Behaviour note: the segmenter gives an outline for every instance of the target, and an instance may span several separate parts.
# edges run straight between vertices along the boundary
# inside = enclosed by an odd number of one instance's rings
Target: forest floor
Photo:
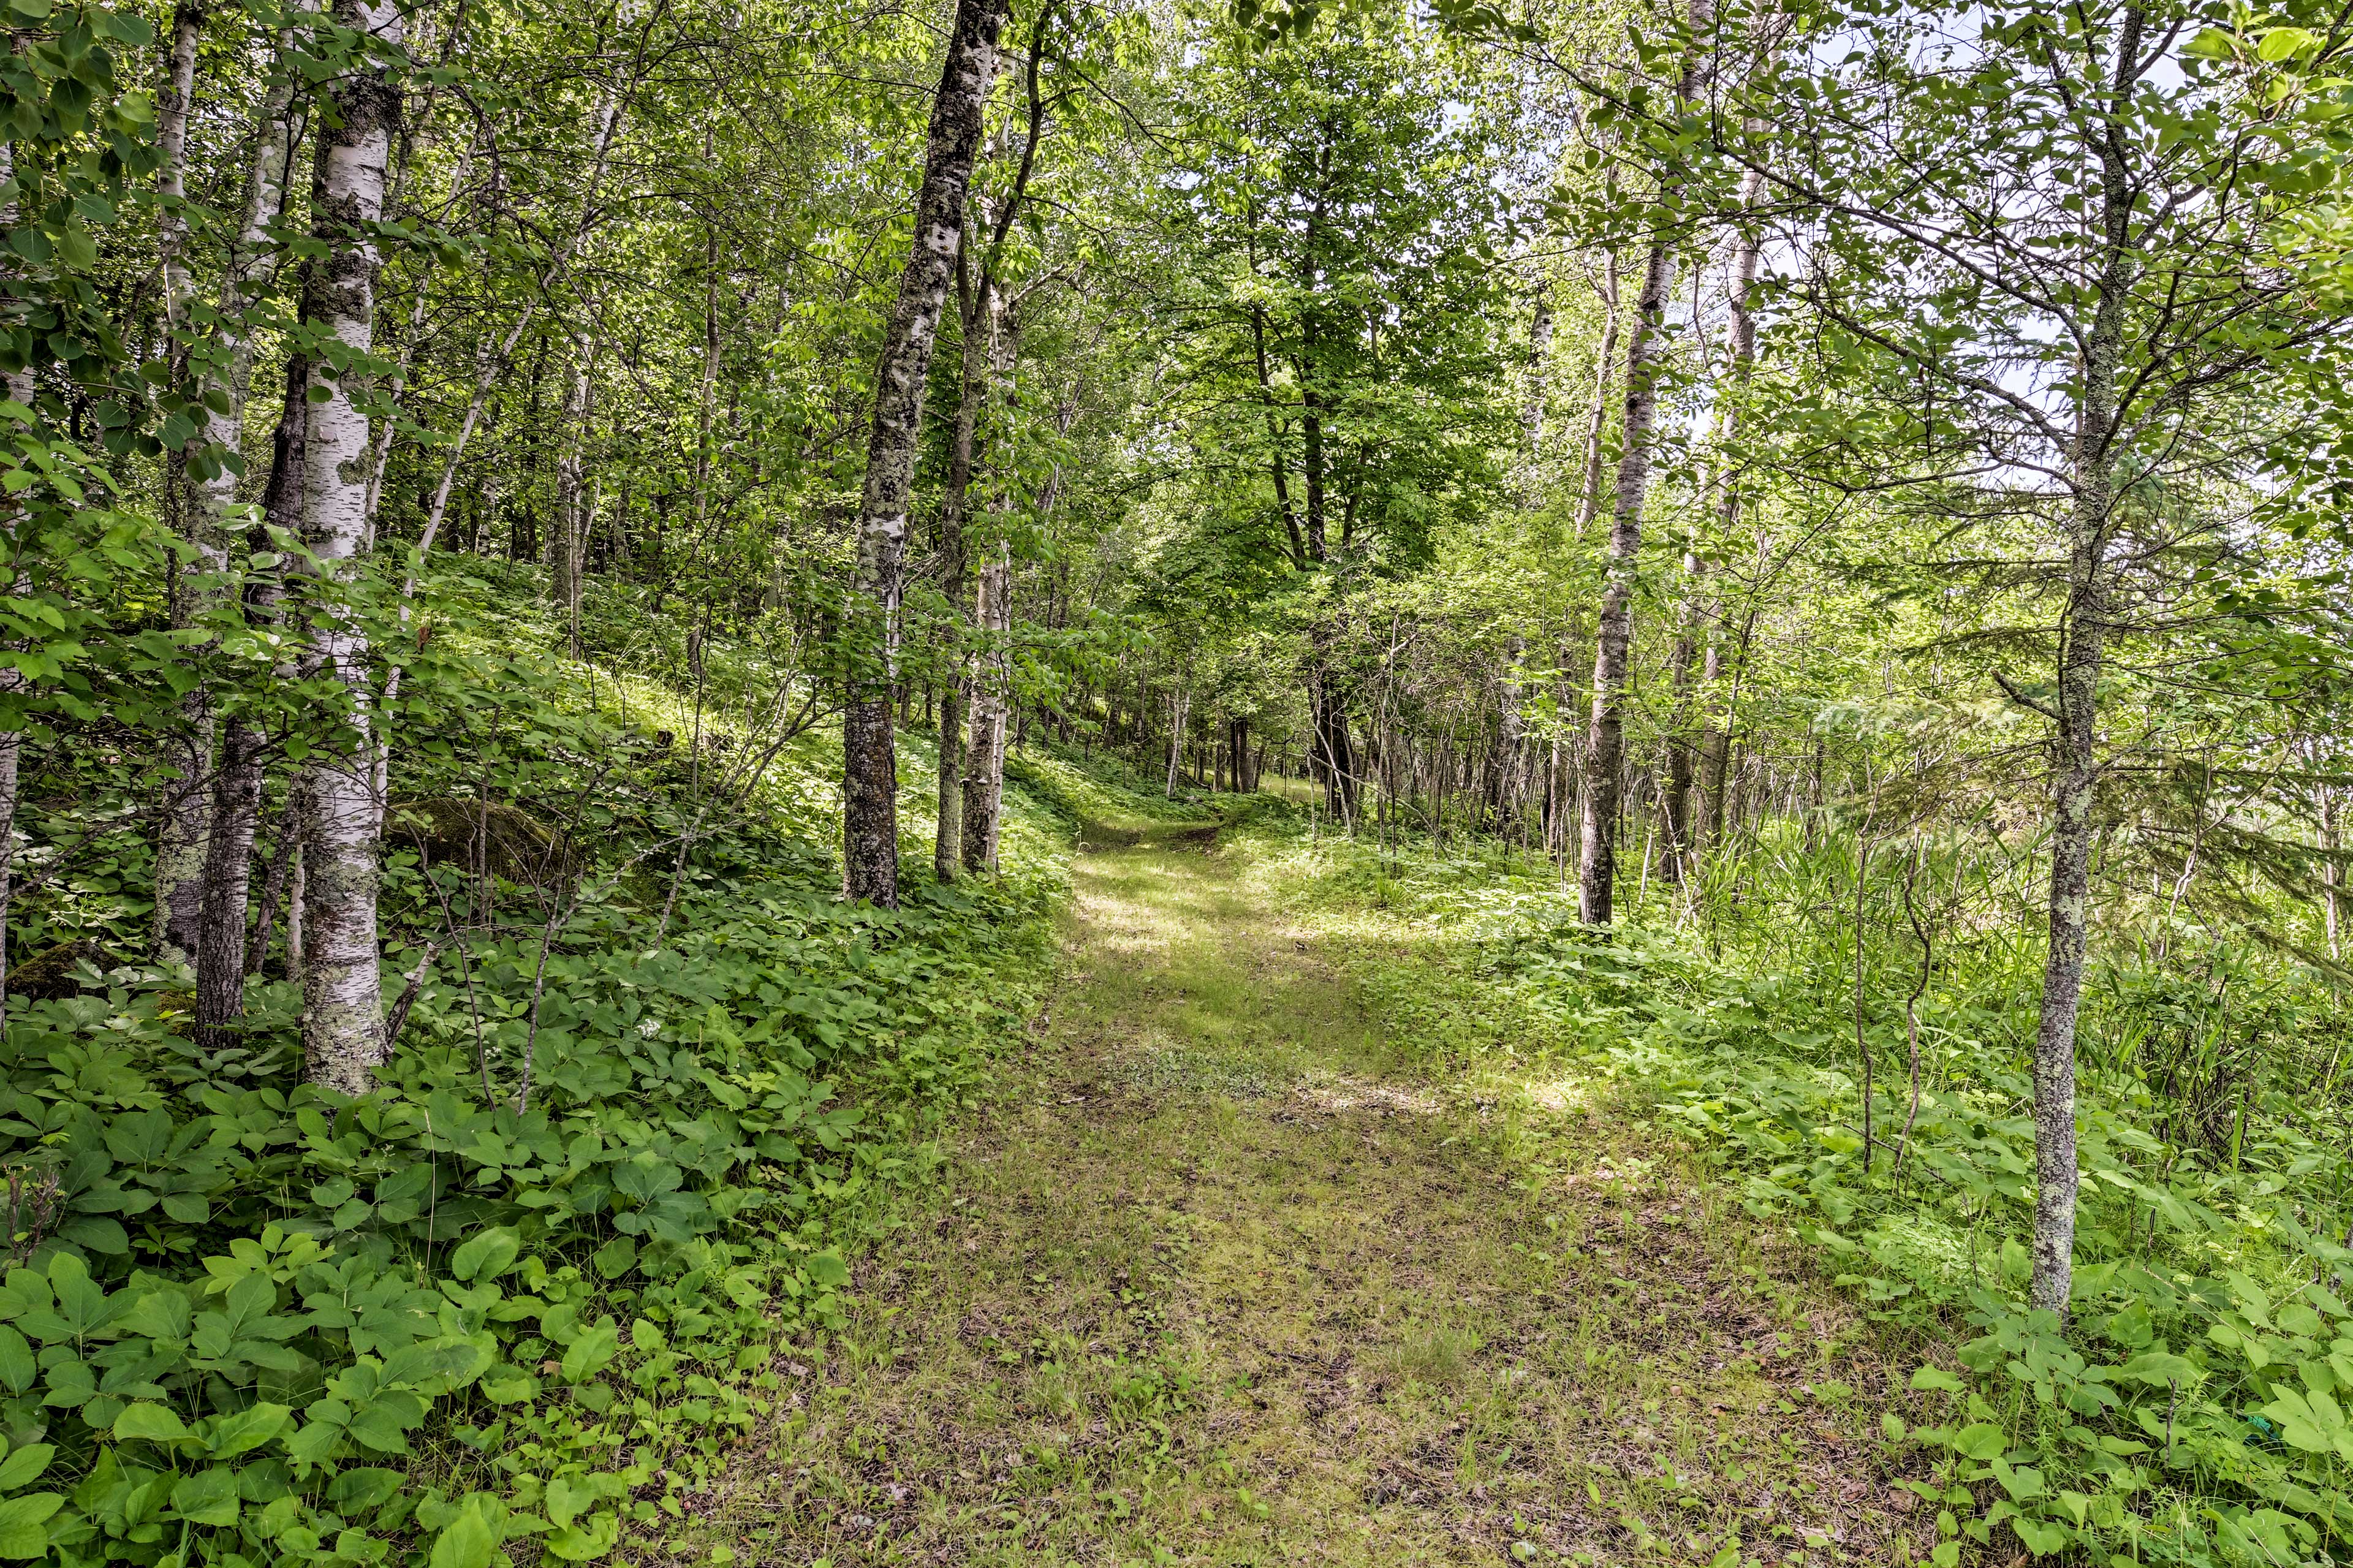
[[[965,1127],[952,1171],[858,1268],[841,1331],[784,1356],[776,1412],[718,1489],[691,1499],[694,1535],[745,1563],[869,1565],[1628,1563],[1893,1563],[1925,1555],[1934,1530],[1888,1470],[1877,1415],[1903,1373],[1868,1327],[1655,1132],[1577,1085],[1534,1086],[1505,1104],[1492,1076],[1454,1078],[1420,1067],[1359,1007],[1346,973],[1365,953],[1276,883],[1275,860],[1211,826],[1142,821],[1086,828],[1063,986],[1004,1072],[992,1110]]]

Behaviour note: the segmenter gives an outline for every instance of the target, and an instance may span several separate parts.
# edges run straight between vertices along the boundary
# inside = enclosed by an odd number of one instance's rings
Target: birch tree
[[[310,372],[303,474],[303,542],[318,563],[327,595],[312,615],[306,666],[343,682],[351,692],[352,724],[343,744],[315,751],[301,778],[305,948],[303,1040],[306,1071],[313,1082],[351,1096],[367,1092],[384,1048],[376,921],[380,820],[370,721],[368,647],[357,619],[335,599],[353,583],[368,531],[369,419],[362,408],[373,338],[377,244],[372,228],[382,218],[388,164],[403,99],[392,69],[382,58],[369,58],[332,82],[323,95],[333,122],[322,126],[313,197],[314,234],[323,253],[306,267],[302,300],[303,324],[316,336],[317,358]],[[391,0],[335,0],[334,20],[394,53],[405,40],[405,18]]]
[[[897,775],[892,684],[896,667],[899,607],[916,443],[929,365],[965,221],[968,188],[981,137],[1004,15],[1001,0],[959,0],[930,120],[924,173],[915,208],[913,241],[877,366],[875,396],[859,518],[849,616],[851,671],[844,720],[844,891],[847,898],[892,909],[898,901]]]

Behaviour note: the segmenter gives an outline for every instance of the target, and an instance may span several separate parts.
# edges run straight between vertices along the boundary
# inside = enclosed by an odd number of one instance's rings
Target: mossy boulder
[[[87,939],[56,944],[12,967],[7,975],[6,994],[47,1001],[79,995],[83,987],[79,967],[84,960],[98,963],[102,956],[97,942]]]
[[[484,869],[510,881],[540,886],[568,879],[584,869],[584,860],[565,836],[519,807],[505,803],[461,797],[433,797],[391,802],[386,816],[386,837],[392,843],[416,848],[427,865],[454,865],[473,872]]]

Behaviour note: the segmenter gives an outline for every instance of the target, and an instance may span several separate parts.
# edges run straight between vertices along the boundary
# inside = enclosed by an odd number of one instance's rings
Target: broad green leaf
[[[65,1500],[60,1494],[48,1492],[26,1494],[0,1500],[0,1559],[23,1560],[45,1557],[48,1549],[46,1521],[57,1512]]]
[[[469,1508],[441,1532],[434,1542],[428,1559],[428,1568],[489,1568],[498,1543],[491,1527],[478,1510]]]
[[[1965,1385],[1962,1381],[1948,1372],[1932,1365],[1924,1365],[1914,1373],[1910,1381],[1910,1387],[1917,1391],[1937,1391],[1958,1393],[1964,1391]]]
[[[174,1443],[187,1439],[192,1434],[176,1414],[163,1405],[142,1403],[130,1405],[118,1415],[111,1426],[112,1435],[119,1440],[145,1440],[162,1443]]]
[[[499,1278],[514,1264],[520,1250],[520,1239],[513,1229],[501,1226],[482,1232],[457,1248],[451,1258],[451,1272],[458,1280],[470,1283]]]
[[[226,1467],[214,1467],[179,1479],[172,1488],[172,1510],[179,1518],[195,1525],[221,1527],[236,1523],[239,1504],[236,1476]]]
[[[216,1458],[227,1458],[248,1452],[277,1437],[286,1426],[292,1414],[288,1406],[259,1402],[249,1408],[221,1417],[204,1440],[210,1454]]]
[[[14,1491],[28,1484],[46,1471],[55,1453],[54,1446],[47,1444],[30,1444],[12,1451],[0,1463],[0,1491]]]
[[[596,1327],[585,1331],[565,1352],[561,1363],[562,1373],[567,1382],[577,1384],[594,1376],[611,1362],[617,1352],[619,1339],[617,1325],[608,1319]]]
[[[1964,1426],[1951,1436],[1950,1446],[1963,1457],[1982,1462],[1999,1458],[2007,1449],[2007,1440],[2002,1429],[1992,1425],[1980,1423]]]

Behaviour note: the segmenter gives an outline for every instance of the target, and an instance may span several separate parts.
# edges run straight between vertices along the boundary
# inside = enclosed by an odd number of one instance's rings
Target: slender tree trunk
[[[182,530],[195,549],[195,559],[175,585],[172,615],[177,626],[195,626],[225,590],[231,544],[230,511],[237,502],[237,477],[224,459],[240,448],[256,348],[247,317],[277,279],[280,253],[268,232],[284,205],[297,124],[290,30],[280,33],[271,79],[255,119],[256,143],[237,230],[232,239],[217,303],[217,323],[189,351],[189,374],[201,394],[189,411],[198,426],[173,476],[183,515]],[[169,962],[195,954],[200,944],[202,891],[206,877],[212,803],[203,782],[213,767],[215,721],[211,692],[200,685],[183,702],[184,730],[174,742],[180,792],[164,819],[158,852],[155,893],[157,950]],[[185,5],[176,13],[174,70],[183,138],[198,12]],[[173,298],[181,301],[175,318],[185,331],[187,291],[184,259]],[[185,244],[185,226],[170,249]]]
[[[1521,505],[1532,510],[1542,501],[1541,454],[1546,425],[1547,385],[1546,379],[1553,331],[1553,318],[1548,282],[1540,278],[1531,321],[1528,378],[1522,418],[1524,444]]]
[[[2326,943],[2332,962],[2341,962],[2340,915],[2340,889],[2343,880],[2343,868],[2337,858],[2340,852],[2336,787],[2325,784],[2320,787],[2319,812],[2322,847],[2327,858],[2322,861],[2321,875],[2324,887],[2324,921]]]
[[[2068,593],[2057,660],[2057,762],[2049,900],[2049,937],[2033,1066],[2037,1161],[2031,1306],[2066,1317],[2069,1302],[2077,1187],[2074,1041],[2088,939],[2094,799],[2099,773],[2097,685],[2102,670],[2114,570],[2107,556],[2116,498],[2114,479],[2117,370],[2124,339],[2131,218],[2136,195],[2117,117],[2096,119],[2092,152],[2099,166],[2102,265],[2078,382],[2069,532]],[[2113,76],[2119,94],[2128,93],[2139,58],[2143,12],[2131,5],[2121,15]]]
[[[584,457],[591,410],[595,362],[600,344],[594,339],[579,348],[569,378],[564,407],[565,442],[557,465],[555,528],[551,540],[550,596],[566,616],[569,654],[575,659],[581,657],[575,607],[578,600],[582,547],[586,531],[584,511]]]
[[[957,259],[962,340],[957,416],[951,442],[949,469],[941,501],[939,547],[943,561],[942,586],[951,617],[946,631],[950,645],[938,725],[938,771],[934,852],[934,878],[943,882],[954,880],[962,869],[966,755],[965,726],[970,681],[964,607],[967,574],[964,522],[975,465],[978,419],[987,399],[989,356],[987,336],[997,319],[997,306],[972,294],[966,254],[960,249]]]
[[[1631,644],[1632,604],[1651,458],[1665,300],[1672,279],[1672,254],[1663,234],[1650,245],[1626,361],[1622,428],[1606,582],[1598,621],[1591,717],[1585,765],[1585,795],[1579,895],[1580,920],[1593,926],[1610,924],[1615,868],[1614,829],[1619,812],[1623,766],[1622,704]],[[1684,60],[1676,95],[1686,105],[1694,96],[1705,58],[1702,42],[1713,24],[1713,0],[1690,0]],[[1664,174],[1662,194],[1672,195],[1680,176]]]
[[[1187,717],[1187,696],[1181,689],[1172,696],[1172,722],[1164,798],[1173,799],[1179,771]]]
[[[195,946],[207,818],[208,780],[216,726],[210,688],[200,682],[179,700],[179,721],[162,742],[169,773],[155,858],[153,945],[159,962],[185,963]],[[164,363],[175,384],[188,368],[187,339],[193,288],[187,255],[189,234],[185,192],[186,144],[196,53],[206,14],[195,5],[183,3],[174,8],[164,80],[155,103],[160,161],[155,179],[160,209],[156,238],[164,296]],[[227,541],[187,504],[188,445],[173,447],[164,456],[165,520],[195,546],[195,558],[174,571],[169,613],[174,629],[185,631],[199,624],[227,568]]]
[[[239,712],[231,716],[224,728],[215,783],[196,945],[195,1031],[211,1048],[228,1042],[241,1019],[244,978],[259,968],[259,952],[248,963],[246,917],[250,881],[250,862],[263,787],[265,736],[250,720]],[[268,524],[298,535],[301,527],[309,365],[299,354],[288,366],[286,393],[262,505]],[[281,590],[274,574],[252,588],[248,614],[255,621],[275,621]],[[252,943],[266,950],[282,873],[282,853]],[[294,668],[281,665],[276,675],[280,681],[292,679]]]
[[[1588,925],[1606,926],[1611,922],[1615,868],[1615,835],[1623,766],[1622,704],[1632,635],[1632,602],[1650,467],[1657,394],[1658,357],[1672,260],[1667,244],[1662,239],[1651,246],[1627,355],[1623,424],[1608,573],[1598,621],[1591,713],[1585,764],[1579,902],[1580,919]]]
[[[1001,821],[1003,770],[1010,696],[1008,639],[1011,624],[1011,569],[1008,546],[999,542],[997,558],[983,566],[977,583],[976,621],[986,646],[973,666],[971,757],[964,784],[961,852],[965,868],[975,872],[997,870]]]
[[[384,1050],[376,914],[380,806],[375,796],[375,757],[364,637],[352,617],[330,605],[313,617],[306,666],[343,681],[350,693],[352,737],[343,745],[316,749],[304,775],[305,952],[303,1037],[307,1074],[312,1082],[348,1096],[367,1093]],[[303,317],[351,353],[365,354],[372,346],[376,251],[371,230],[381,220],[392,134],[400,118],[400,94],[381,68],[353,71],[330,90],[337,124],[322,124],[314,229],[325,251],[306,268]],[[332,590],[352,582],[364,541],[369,423],[359,404],[364,390],[360,371],[321,364],[311,370],[305,442],[304,540]],[[336,19],[396,47],[405,40],[405,18],[391,0],[336,0]]]
[[[1599,503],[1609,396],[1614,375],[1620,324],[1620,281],[1618,252],[1614,247],[1605,251],[1603,296],[1604,310],[1603,330],[1597,351],[1594,394],[1588,416],[1576,528],[1576,536],[1581,540],[1597,514]]]
[[[965,218],[967,189],[980,139],[1003,16],[1002,0],[959,0],[930,122],[924,174],[916,209],[915,237],[878,364],[875,405],[860,512],[849,632],[853,658],[864,662],[850,674],[844,717],[844,891],[847,898],[894,908],[898,900],[895,738],[890,705],[916,439],[929,364]]]

